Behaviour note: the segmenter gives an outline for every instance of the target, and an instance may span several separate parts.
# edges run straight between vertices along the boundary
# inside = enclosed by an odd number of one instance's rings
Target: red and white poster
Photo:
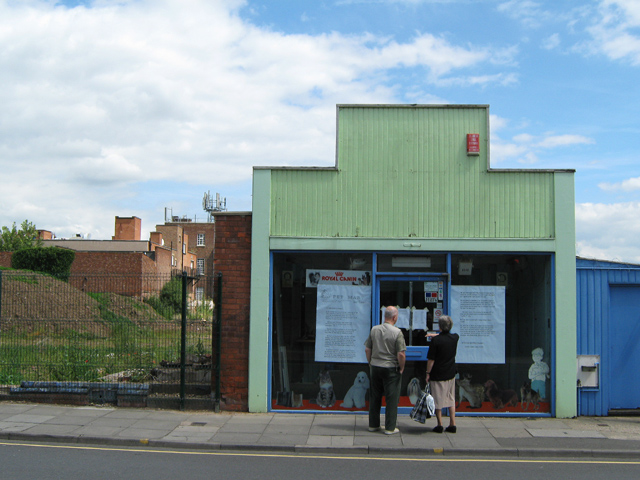
[[[315,288],[319,285],[348,285],[369,286],[371,283],[371,272],[367,271],[343,270],[326,270],[306,269],[306,288]]]

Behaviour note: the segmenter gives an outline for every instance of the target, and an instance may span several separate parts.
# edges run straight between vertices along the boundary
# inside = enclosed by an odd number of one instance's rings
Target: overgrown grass
[[[0,383],[9,384],[17,384],[23,380],[74,381],[99,381],[108,380],[108,375],[125,371],[134,373],[130,376],[130,381],[147,381],[152,369],[159,366],[161,361],[176,362],[180,361],[180,329],[175,325],[173,329],[131,328],[121,324],[113,329],[110,337],[102,337],[66,329],[63,335],[41,332],[35,336],[24,332],[18,335],[13,335],[3,332],[0,348]],[[211,344],[211,337],[206,332],[190,330],[187,336],[188,353],[201,355],[210,351],[207,346]]]
[[[59,381],[111,381],[108,375],[126,372],[130,381],[148,381],[150,372],[163,361],[174,363],[180,360],[181,323],[174,320],[173,311],[166,316],[170,321],[160,318],[149,307],[126,297],[119,297],[112,294],[87,293],[98,305],[98,318],[83,322],[73,320],[45,321],[37,322],[30,319],[28,327],[15,321],[0,332],[0,384],[19,384],[22,380]],[[187,352],[201,355],[211,351],[211,310],[208,305],[190,312],[187,333]],[[130,319],[127,314],[133,315]]]
[[[13,276],[13,275],[6,279],[8,280],[26,283],[27,284],[38,284],[38,279],[32,276]]]

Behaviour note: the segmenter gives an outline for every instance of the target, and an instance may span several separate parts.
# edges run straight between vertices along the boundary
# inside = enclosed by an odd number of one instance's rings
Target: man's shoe
[[[443,426],[440,425],[433,428],[432,431],[436,433],[443,433],[444,429]]]
[[[384,433],[386,435],[391,435],[396,434],[400,432],[398,428],[395,428],[393,431],[389,430],[385,430]]]
[[[458,428],[454,425],[449,425],[445,430],[446,432],[451,433],[456,433],[457,429]]]
[[[368,427],[368,431],[370,432],[374,432],[379,431],[381,427]]]

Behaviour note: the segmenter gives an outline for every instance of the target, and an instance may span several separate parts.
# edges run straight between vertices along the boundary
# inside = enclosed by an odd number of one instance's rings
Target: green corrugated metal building
[[[363,332],[380,321],[379,309],[392,303],[406,312],[405,333],[410,364],[404,374],[402,407],[411,407],[413,386],[421,382],[427,345],[423,336],[440,314],[451,314],[461,336],[458,365],[462,386],[473,385],[477,391],[493,380],[499,389],[517,392],[532,381],[537,415],[575,416],[576,332],[574,195],[574,172],[565,170],[494,170],[489,167],[489,108],[485,105],[338,105],[336,166],[328,168],[254,167],[249,395],[249,411],[289,410],[312,411],[362,411],[365,407],[350,406],[350,388],[358,371],[368,371],[359,354]],[[486,395],[480,401],[467,398],[462,391],[458,414],[531,414],[528,404],[498,405]],[[330,294],[356,292],[371,297],[364,310],[343,303],[338,315],[324,297]],[[326,403],[319,392],[328,379],[337,400]],[[464,299],[474,295],[483,297],[476,307],[469,307]],[[337,277],[351,278],[357,274],[360,282],[340,282]],[[532,350],[542,351],[542,359],[532,360]]]

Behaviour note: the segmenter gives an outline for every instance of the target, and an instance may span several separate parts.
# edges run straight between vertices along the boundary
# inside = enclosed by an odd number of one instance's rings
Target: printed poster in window
[[[456,358],[456,364],[505,364],[505,286],[451,286],[451,316],[454,323],[452,332],[460,334]]]
[[[369,334],[371,322],[371,286],[362,286],[327,284],[319,284],[317,295],[315,362],[367,363],[364,347],[365,342]]]

